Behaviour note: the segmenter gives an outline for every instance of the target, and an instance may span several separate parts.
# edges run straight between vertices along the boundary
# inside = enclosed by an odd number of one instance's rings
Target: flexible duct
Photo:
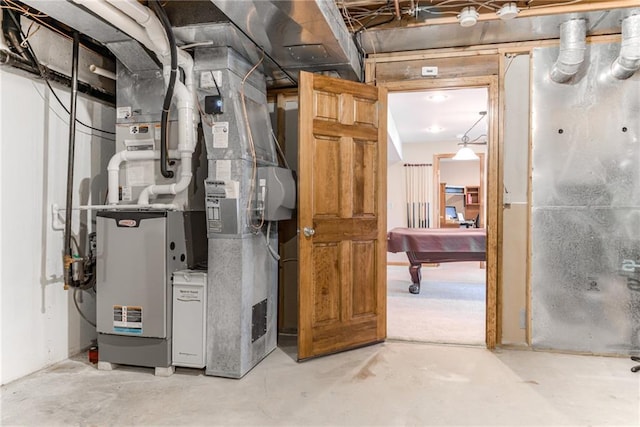
[[[559,55],[550,73],[550,78],[557,83],[563,83],[567,81],[577,73],[584,59],[586,47],[586,21],[583,19],[575,19],[564,22],[560,27],[560,50]]]
[[[620,53],[617,59],[612,63],[611,70],[613,76],[618,79],[627,79],[640,69],[640,13],[627,17],[622,22],[622,37]]]

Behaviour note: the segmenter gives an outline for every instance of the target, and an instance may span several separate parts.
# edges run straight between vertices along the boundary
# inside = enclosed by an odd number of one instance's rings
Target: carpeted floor
[[[407,291],[411,281],[407,266],[387,266],[388,291],[387,314],[387,334],[389,339],[395,339],[425,342],[476,345],[485,345],[485,269],[481,269],[478,262],[461,262],[459,263],[444,263],[437,267],[422,267],[421,293],[417,295],[411,294]]]

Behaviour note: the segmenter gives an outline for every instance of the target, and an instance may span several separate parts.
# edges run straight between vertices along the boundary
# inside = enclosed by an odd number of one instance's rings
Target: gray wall
[[[638,144],[640,136],[640,73],[623,82],[610,77],[609,68],[619,51],[619,44],[590,44],[579,73],[568,84],[558,84],[548,79],[548,72],[557,57],[558,48],[540,48],[533,51],[532,131],[533,155],[532,196],[532,343],[534,347],[601,353],[623,353],[640,350],[640,227],[640,151]]]

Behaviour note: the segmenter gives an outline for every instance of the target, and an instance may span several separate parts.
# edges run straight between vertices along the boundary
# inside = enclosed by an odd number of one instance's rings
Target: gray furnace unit
[[[156,374],[170,373],[172,361],[171,301],[172,297],[171,277],[173,272],[187,267],[187,256],[184,227],[184,212],[168,211],[102,211],[97,213],[97,323],[100,369],[110,369],[110,363],[152,367],[156,368]]]

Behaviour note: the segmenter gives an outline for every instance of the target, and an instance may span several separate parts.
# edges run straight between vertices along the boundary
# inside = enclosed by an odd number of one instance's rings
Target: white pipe
[[[190,152],[181,152],[181,171],[180,180],[177,182],[172,184],[158,185],[151,185],[147,187],[141,192],[137,202],[140,205],[148,205],[150,196],[165,194],[178,194],[187,189],[191,181],[192,177],[191,167],[192,153]]]
[[[563,83],[567,81],[577,73],[584,59],[586,47],[586,21],[583,19],[572,19],[561,24],[560,29],[560,50],[559,55],[550,73],[550,78],[557,83]]]
[[[145,29],[149,38],[157,49],[153,49],[160,57],[167,57],[170,53],[170,48],[165,31],[158,17],[147,8],[141,4],[136,0],[105,0],[110,4],[134,20]]]
[[[146,204],[148,205],[131,204],[123,205],[83,205],[72,209],[77,210],[111,210],[134,209],[142,209],[165,210],[178,210],[178,206],[174,204]]]
[[[137,40],[149,49],[155,52],[156,48],[144,28],[119,10],[115,8],[103,1],[99,0],[72,0],[76,3],[86,8],[106,21],[110,23],[133,38]]]
[[[117,205],[119,201],[119,178],[120,164],[125,161],[155,160],[160,158],[160,150],[131,151],[123,150],[124,151],[117,152],[110,160],[107,167],[108,175],[108,201],[109,205]],[[174,150],[169,150],[169,158],[178,158],[178,152]]]
[[[89,65],[89,69],[92,73],[108,78],[112,80],[116,80],[116,75],[115,73],[100,67],[99,67],[94,64]]]
[[[81,4],[104,17],[103,12],[108,14],[107,20],[118,27],[125,26],[123,30],[155,52],[164,66],[164,79],[168,83],[170,68],[168,64],[170,51],[164,28],[155,14],[135,0],[72,0]],[[153,185],[144,190],[139,199],[148,204],[148,197],[157,194],[176,194],[188,187],[191,179],[190,164],[196,141],[195,88],[192,57],[182,49],[178,49],[178,66],[183,69],[185,76],[185,83],[176,80],[174,91],[174,96],[178,111],[178,151],[183,162],[183,171],[180,179],[177,183],[168,185]],[[123,161],[133,158],[130,153],[119,152],[109,162],[108,172],[109,192],[109,204],[118,204],[119,165]]]
[[[629,16],[622,21],[622,37],[620,53],[611,66],[611,71],[613,76],[618,79],[627,79],[640,69],[640,10],[638,14]]]

